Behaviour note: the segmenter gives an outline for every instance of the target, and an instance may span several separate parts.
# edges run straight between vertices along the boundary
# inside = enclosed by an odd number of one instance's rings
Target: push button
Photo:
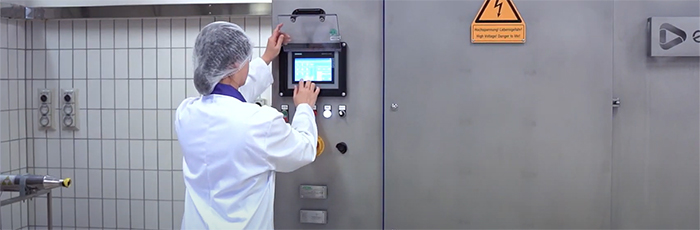
[[[346,113],[346,106],[344,105],[339,105],[338,111],[339,109],[338,113],[340,117],[345,117]]]
[[[283,114],[283,117],[286,123],[289,123],[289,109],[288,105],[284,104],[280,106],[281,113]]]
[[[324,105],[323,117],[327,119],[331,117],[332,115],[332,106],[330,105]]]
[[[337,144],[336,147],[341,154],[345,154],[347,152],[348,148],[346,143],[342,142],[341,142]]]

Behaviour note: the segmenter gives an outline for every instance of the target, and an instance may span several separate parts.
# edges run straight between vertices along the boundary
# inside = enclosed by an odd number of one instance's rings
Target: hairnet
[[[251,60],[253,45],[250,38],[246,34],[241,27],[235,24],[227,22],[213,22],[204,27],[199,34],[196,39],[193,52],[194,74],[194,81],[195,87],[200,94],[205,95],[209,95],[212,91],[215,85],[222,79],[235,73],[241,70],[241,67]]]

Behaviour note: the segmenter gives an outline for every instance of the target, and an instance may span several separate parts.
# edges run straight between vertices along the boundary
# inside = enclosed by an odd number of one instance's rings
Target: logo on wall
[[[687,38],[686,32],[668,23],[664,23],[660,26],[659,35],[659,42],[662,49],[667,50],[672,48],[684,42]],[[668,40],[670,35],[672,36],[675,35],[675,38],[672,40]]]
[[[700,17],[649,17],[647,20],[647,35],[649,40],[647,49],[649,57],[700,57]]]

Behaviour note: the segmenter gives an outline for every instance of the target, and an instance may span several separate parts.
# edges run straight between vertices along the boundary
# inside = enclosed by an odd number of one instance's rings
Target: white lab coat
[[[274,229],[273,213],[275,186],[275,172],[290,172],[300,168],[314,161],[316,156],[317,136],[317,128],[313,111],[310,105],[302,104],[297,107],[291,126],[285,122],[281,113],[270,107],[261,107],[253,103],[244,103],[232,97],[221,95],[211,95],[202,97],[188,98],[181,103],[176,112],[175,127],[183,155],[183,172],[186,190],[182,229],[194,230],[202,229]],[[239,90],[248,102],[254,101],[273,81],[269,66],[261,59],[254,59],[250,64],[249,76],[245,84]]]

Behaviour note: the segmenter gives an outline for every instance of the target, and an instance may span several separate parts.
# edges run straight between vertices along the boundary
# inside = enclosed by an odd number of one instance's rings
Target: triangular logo
[[[519,13],[512,0],[485,0],[485,1],[475,19],[474,23],[521,23],[522,19]]]
[[[687,34],[682,30],[668,23],[663,23],[659,29],[659,42],[662,49],[667,50],[680,44],[687,39]],[[671,40],[670,38],[674,37],[674,36],[669,36],[669,32],[675,36],[675,38]]]
[[[515,5],[511,0],[485,0],[473,21],[471,27],[471,43],[524,43],[526,39],[526,25]]]

